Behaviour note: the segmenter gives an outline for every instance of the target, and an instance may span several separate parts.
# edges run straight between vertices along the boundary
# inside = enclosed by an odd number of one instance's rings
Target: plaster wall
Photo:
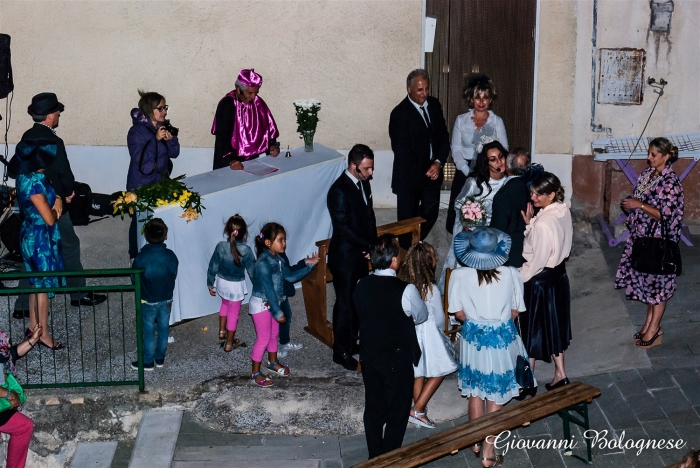
[[[323,102],[316,140],[333,148],[348,148],[360,141],[375,149],[389,149],[387,126],[389,113],[405,94],[404,81],[408,71],[421,65],[422,0],[194,1],[159,2],[133,1],[6,1],[0,2],[0,31],[12,35],[12,53],[15,88],[9,140],[14,144],[32,123],[25,110],[34,94],[51,89],[66,106],[59,133],[68,145],[124,146],[131,120],[129,113],[138,101],[137,89],[154,90],[166,96],[173,124],[181,128],[181,144],[186,147],[212,147],[215,140],[209,132],[218,100],[232,89],[239,69],[254,67],[264,78],[261,94],[277,119],[282,145],[299,146],[292,100],[314,96]],[[212,161],[202,162],[207,170]]]

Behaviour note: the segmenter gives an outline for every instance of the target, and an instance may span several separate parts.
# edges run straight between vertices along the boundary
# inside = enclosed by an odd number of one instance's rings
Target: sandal
[[[225,352],[229,353],[230,352],[235,349],[236,349],[240,346],[240,342],[238,339],[234,339],[232,344],[230,344],[226,343],[223,348]]]
[[[289,366],[280,364],[279,360],[275,360],[277,361],[270,363],[268,360],[268,369],[282,377],[286,377],[290,375],[290,371]],[[280,367],[279,369],[275,369],[275,368],[278,364]]]
[[[487,468],[494,467],[503,465],[504,460],[504,456],[502,455],[494,455],[494,457],[493,458],[483,457],[482,460],[482,467]],[[484,462],[493,462],[493,464],[485,465]]]
[[[640,348],[645,349],[651,348],[662,344],[663,333],[660,327],[650,340],[646,341],[640,338],[640,340],[636,342],[636,346]]]
[[[414,424],[423,427],[427,428],[432,429],[436,428],[436,424],[426,416],[427,411],[421,412],[416,411],[415,408],[411,408],[411,410],[414,414],[414,416],[409,415],[408,421]]]
[[[476,458],[480,458],[481,456],[481,446],[478,444],[474,444],[470,449],[474,454]]]
[[[263,375],[262,372],[258,372],[255,374],[251,375],[251,382],[261,388],[266,388],[270,387],[274,385],[274,382]],[[263,379],[259,381],[255,381],[259,377],[263,377]]]
[[[225,340],[226,338],[226,331],[224,330],[219,330],[218,339],[221,340]]]

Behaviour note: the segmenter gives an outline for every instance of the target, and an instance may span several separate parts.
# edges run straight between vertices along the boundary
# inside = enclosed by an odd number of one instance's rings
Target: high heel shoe
[[[532,397],[536,396],[538,389],[537,385],[534,387],[529,388],[525,389],[522,389],[522,390],[518,396],[514,397],[512,398],[517,401],[521,401],[525,400],[528,396]]]
[[[481,456],[481,446],[478,444],[474,444],[470,449],[474,454],[476,458],[480,458]],[[475,447],[478,450],[474,451]]]
[[[641,340],[644,333],[641,330],[633,335],[633,339],[636,340],[634,341]]]
[[[482,458],[482,467],[487,468],[494,467],[503,465],[504,461],[504,456],[502,455],[494,455],[494,457],[493,458],[485,457]],[[493,462],[493,464],[486,465],[484,462]]]
[[[641,338],[636,342],[636,346],[643,349],[648,349],[662,344],[662,340],[663,334],[662,330],[659,328],[652,338],[647,341],[642,340]]]
[[[553,384],[545,384],[546,391],[550,391],[561,387],[570,384],[570,380],[566,377]]]
[[[40,339],[39,342],[40,345],[47,348],[52,351],[56,351],[64,348],[66,346],[62,343],[54,341],[54,345],[50,346],[45,343]]]

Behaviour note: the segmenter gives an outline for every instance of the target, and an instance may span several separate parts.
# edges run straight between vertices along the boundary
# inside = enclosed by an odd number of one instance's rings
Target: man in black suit
[[[524,237],[525,223],[522,215],[526,210],[530,198],[530,194],[523,176],[530,164],[530,154],[522,148],[515,148],[507,157],[507,174],[509,178],[494,196],[492,208],[492,215],[490,227],[498,229],[506,233],[511,237],[512,243],[508,260],[505,265],[520,268],[525,261],[522,256]]]
[[[370,181],[372,177],[374,165],[374,153],[367,145],[357,144],[350,151],[348,157],[348,167],[332,185],[327,195],[327,205],[331,218],[333,230],[330,242],[328,256],[328,265],[333,277],[336,300],[333,310],[333,361],[349,370],[356,370],[358,362],[352,355],[357,353],[358,321],[352,302],[352,295],[358,280],[368,275],[367,255],[376,237],[376,220],[373,208]]]
[[[429,96],[429,75],[424,69],[412,70],[406,80],[408,96],[391,111],[389,126],[389,133],[394,156],[392,180],[392,192],[397,195],[397,220],[402,220],[418,216],[423,217],[426,221],[421,224],[421,240],[426,238],[436,221],[439,213],[440,190],[443,179],[442,167],[447,160],[450,149],[449,135],[440,102],[436,98]],[[409,249],[412,237],[408,234],[398,238],[402,248]]]
[[[75,179],[70,166],[63,140],[57,136],[55,130],[59,125],[60,116],[64,109],[64,105],[58,101],[56,94],[52,93],[40,93],[32,98],[32,104],[28,107],[28,111],[35,123],[32,127],[23,134],[22,140],[48,139],[57,143],[57,154],[50,166],[45,169],[44,173],[56,192],[56,202],[52,208],[56,211],[59,217],[57,223],[60,235],[65,267],[67,271],[80,271],[84,269],[80,259],[80,241],[75,232],[66,204],[71,202],[75,194],[74,189]],[[76,292],[70,294],[71,298],[70,304],[74,307],[95,305],[105,301],[107,296],[100,294],[83,294]],[[21,319],[23,315],[28,317],[29,308],[27,296],[19,296],[16,302],[13,317]],[[86,283],[85,278],[79,277],[70,277],[66,279],[68,287],[85,287]],[[19,288],[30,288],[28,280],[21,280]]]
[[[365,389],[365,407],[363,420],[370,459],[400,447],[405,433],[411,407],[414,377],[414,365],[418,365],[421,353],[415,330],[415,324],[426,322],[429,313],[416,287],[397,278],[396,273],[399,267],[399,245],[389,233],[377,240],[370,253],[374,274],[360,280],[354,292],[353,298],[360,322],[360,354],[362,362],[362,372]]]

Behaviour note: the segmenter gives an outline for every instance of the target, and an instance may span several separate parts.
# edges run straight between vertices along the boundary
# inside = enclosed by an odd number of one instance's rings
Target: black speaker
[[[10,43],[11,39],[9,35],[5,34],[0,34],[0,99],[5,99],[14,88],[12,72],[11,61]]]

